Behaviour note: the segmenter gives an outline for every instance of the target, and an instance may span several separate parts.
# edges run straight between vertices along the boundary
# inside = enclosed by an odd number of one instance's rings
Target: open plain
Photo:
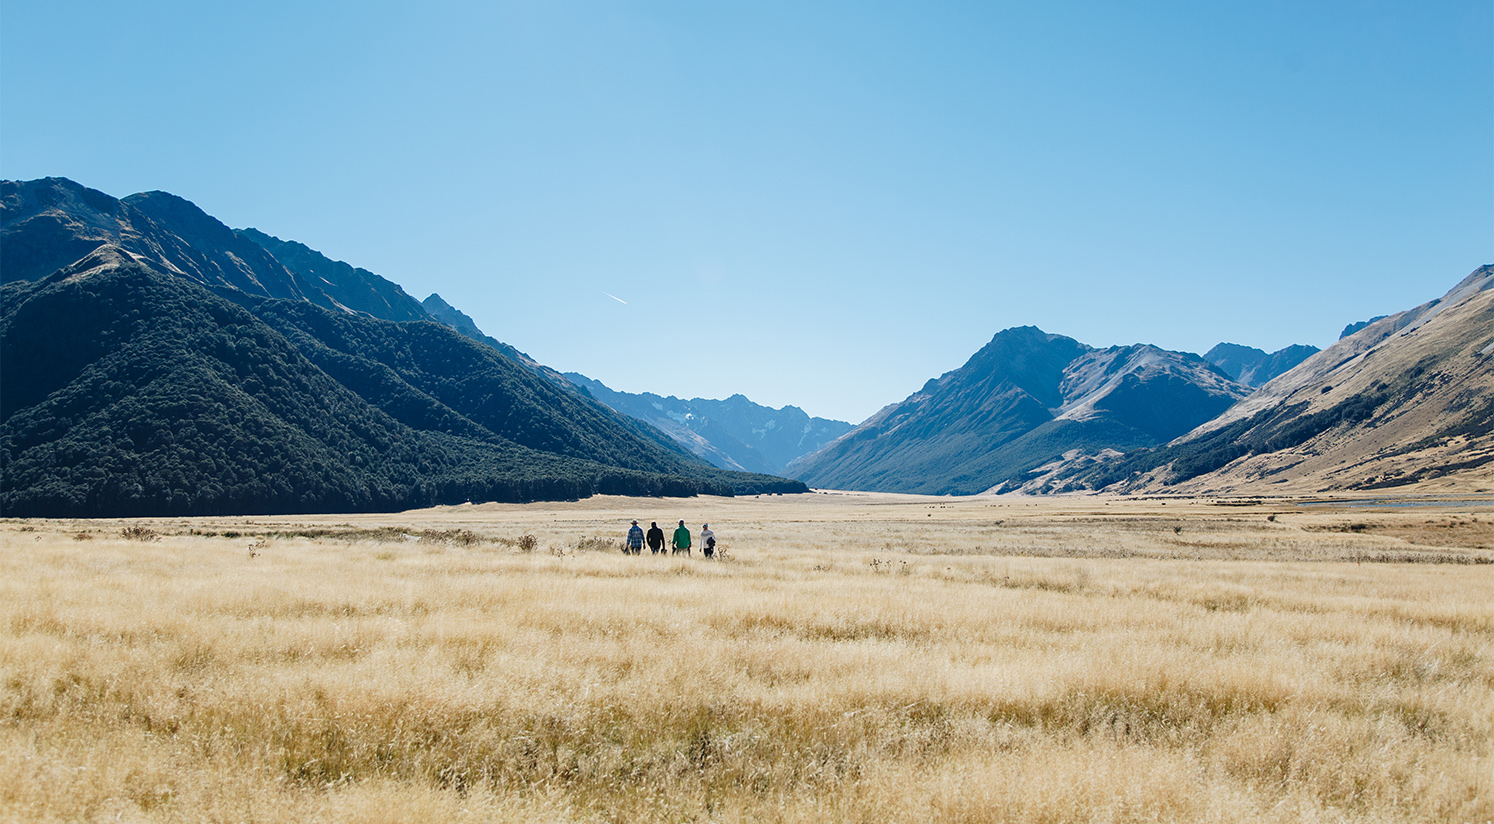
[[[1489,500],[1356,502],[941,498],[843,493],[730,499],[594,499],[562,504],[460,506],[388,515],[0,522],[0,818],[29,821],[861,821],[1037,822],[1270,821],[1487,822],[1494,820],[1494,507]],[[630,519],[713,527],[727,557],[625,557],[617,550]]]

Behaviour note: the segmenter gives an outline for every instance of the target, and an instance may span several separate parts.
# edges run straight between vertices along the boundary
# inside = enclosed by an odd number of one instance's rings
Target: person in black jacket
[[[651,554],[658,554],[663,550],[665,542],[665,535],[662,529],[658,527],[657,522],[651,522],[651,526],[646,535],[646,541],[651,551]]]

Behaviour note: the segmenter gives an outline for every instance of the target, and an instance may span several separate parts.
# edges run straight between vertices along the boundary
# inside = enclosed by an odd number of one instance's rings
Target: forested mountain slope
[[[82,261],[39,281],[6,283],[0,296],[0,367],[6,378],[0,417],[0,511],[9,516],[107,516],[387,510],[471,500],[523,500],[582,497],[600,492],[652,495],[791,490],[790,482],[690,465],[687,457],[652,453],[650,444],[598,446],[579,434],[562,431],[526,398],[504,404],[508,418],[480,404],[472,412],[495,426],[566,453],[541,451],[495,432],[402,380],[397,371],[367,358],[382,345],[397,365],[417,373],[422,357],[440,357],[442,335],[468,349],[452,357],[504,360],[435,323],[397,324],[322,310],[299,302],[248,299],[257,309],[296,336],[296,324],[341,323],[344,339],[364,342],[363,355],[319,350],[322,361],[338,360],[346,385],[302,353],[312,340],[296,343],[242,306],[218,297],[191,281],[156,270],[116,246],[103,246]],[[593,454],[634,464],[628,467],[587,459]]]
[[[534,374],[488,346],[478,343],[435,321],[396,323],[325,311],[305,303],[249,299],[244,304],[319,367],[372,404],[414,427],[440,429],[451,426],[453,433],[485,438],[500,437],[541,451],[647,471],[693,472],[708,469],[684,450],[667,441],[669,447],[635,437],[617,414]]]
[[[462,500],[573,498],[608,490],[642,495],[803,491],[803,483],[711,467],[659,432],[576,391],[553,371],[519,361],[434,321],[392,282],[258,232],[235,233],[185,200],[160,192],[115,199],[65,179],[0,183],[0,229],[6,278],[0,308],[0,461],[0,512],[9,515],[118,515],[379,510]],[[287,268],[261,242],[292,259]]]

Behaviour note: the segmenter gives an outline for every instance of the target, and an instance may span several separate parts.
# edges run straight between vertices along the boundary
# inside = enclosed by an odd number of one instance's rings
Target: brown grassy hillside
[[[1222,415],[1157,451],[1076,470],[1084,485],[1126,492],[1162,492],[1185,495],[1292,495],[1352,491],[1367,493],[1390,490],[1444,493],[1494,491],[1494,267],[1482,267],[1440,299],[1378,321],[1317,354],[1266,385]]]

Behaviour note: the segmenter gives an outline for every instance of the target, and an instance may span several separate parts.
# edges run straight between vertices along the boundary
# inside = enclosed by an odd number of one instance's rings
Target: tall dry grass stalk
[[[562,507],[470,507],[365,519],[159,521],[148,524],[153,540],[130,540],[116,523],[0,523],[0,815],[26,821],[799,821],[1448,821],[1494,820],[1494,571],[1486,564],[1346,563],[1324,557],[1480,560],[1486,551],[1334,529],[1336,515],[1248,513],[1116,506],[1097,512],[1023,511],[885,498],[824,501],[648,502],[601,500]],[[627,517],[676,518],[711,519],[732,562],[585,551],[615,541]],[[1426,514],[1376,516],[1400,529]],[[519,551],[524,533],[550,551]]]

